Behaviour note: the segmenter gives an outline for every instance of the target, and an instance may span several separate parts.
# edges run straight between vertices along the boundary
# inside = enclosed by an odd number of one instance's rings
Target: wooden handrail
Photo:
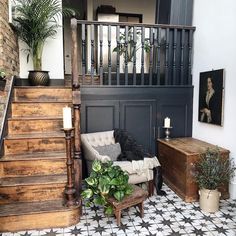
[[[78,20],[75,19],[77,23],[78,24],[82,24],[89,25],[93,24],[94,25],[102,25],[109,26],[107,25],[114,26],[125,26],[140,27],[155,28],[159,28],[168,29],[166,28],[173,29],[183,29],[196,31],[196,27],[192,26],[180,25],[176,25],[158,24],[154,24],[138,23],[120,22],[114,22],[96,21]]]
[[[3,138],[5,131],[4,133],[5,129],[5,125],[7,118],[8,111],[9,109],[9,105],[11,98],[14,86],[15,77],[13,76],[7,80],[9,80],[9,85],[8,83],[7,85],[8,81],[7,81],[5,86],[8,86],[7,96],[5,104],[6,104],[3,114],[2,123],[0,127],[0,148],[1,152],[3,150],[2,146],[3,142]],[[0,151],[0,155],[2,154]]]

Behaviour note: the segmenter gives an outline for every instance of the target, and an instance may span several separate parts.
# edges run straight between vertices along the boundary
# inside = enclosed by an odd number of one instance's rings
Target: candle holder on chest
[[[168,141],[170,140],[170,129],[172,129],[172,127],[164,127],[166,126],[162,127],[165,129],[165,140]]]

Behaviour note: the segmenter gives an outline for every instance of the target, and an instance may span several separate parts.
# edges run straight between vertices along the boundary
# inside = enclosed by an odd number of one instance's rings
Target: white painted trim
[[[230,182],[229,187],[230,198],[232,199],[236,199],[236,182]]]

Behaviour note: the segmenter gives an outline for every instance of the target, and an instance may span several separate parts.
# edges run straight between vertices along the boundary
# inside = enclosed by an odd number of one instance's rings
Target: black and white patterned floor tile
[[[167,192],[167,196],[162,197],[155,195],[145,201],[144,208],[144,216],[142,219],[136,206],[122,212],[121,226],[117,227],[115,216],[110,217],[104,216],[103,209],[96,207],[87,208],[83,206],[83,215],[80,221],[77,225],[65,228],[61,228],[47,229],[39,231],[34,230],[25,232],[9,233],[0,233],[0,236],[127,236],[132,236],[136,235],[143,236],[177,236],[182,235],[187,236],[236,236],[236,200],[229,199],[220,201],[220,211],[214,214],[205,213],[200,210],[199,203],[185,203],[171,190],[167,186],[163,186],[164,190]]]

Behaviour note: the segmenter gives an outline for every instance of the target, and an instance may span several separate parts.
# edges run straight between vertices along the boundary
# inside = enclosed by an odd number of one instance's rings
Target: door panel
[[[136,140],[138,144],[142,144],[145,150],[152,153],[155,153],[155,137],[154,130],[155,124],[156,104],[155,100],[140,100],[142,101],[136,100],[138,101],[120,101],[120,128],[127,130]]]
[[[82,103],[81,112],[81,122],[82,132],[84,133],[99,132],[112,130],[117,127],[119,127],[119,102],[115,101],[96,101],[92,100],[94,101],[86,101]]]

